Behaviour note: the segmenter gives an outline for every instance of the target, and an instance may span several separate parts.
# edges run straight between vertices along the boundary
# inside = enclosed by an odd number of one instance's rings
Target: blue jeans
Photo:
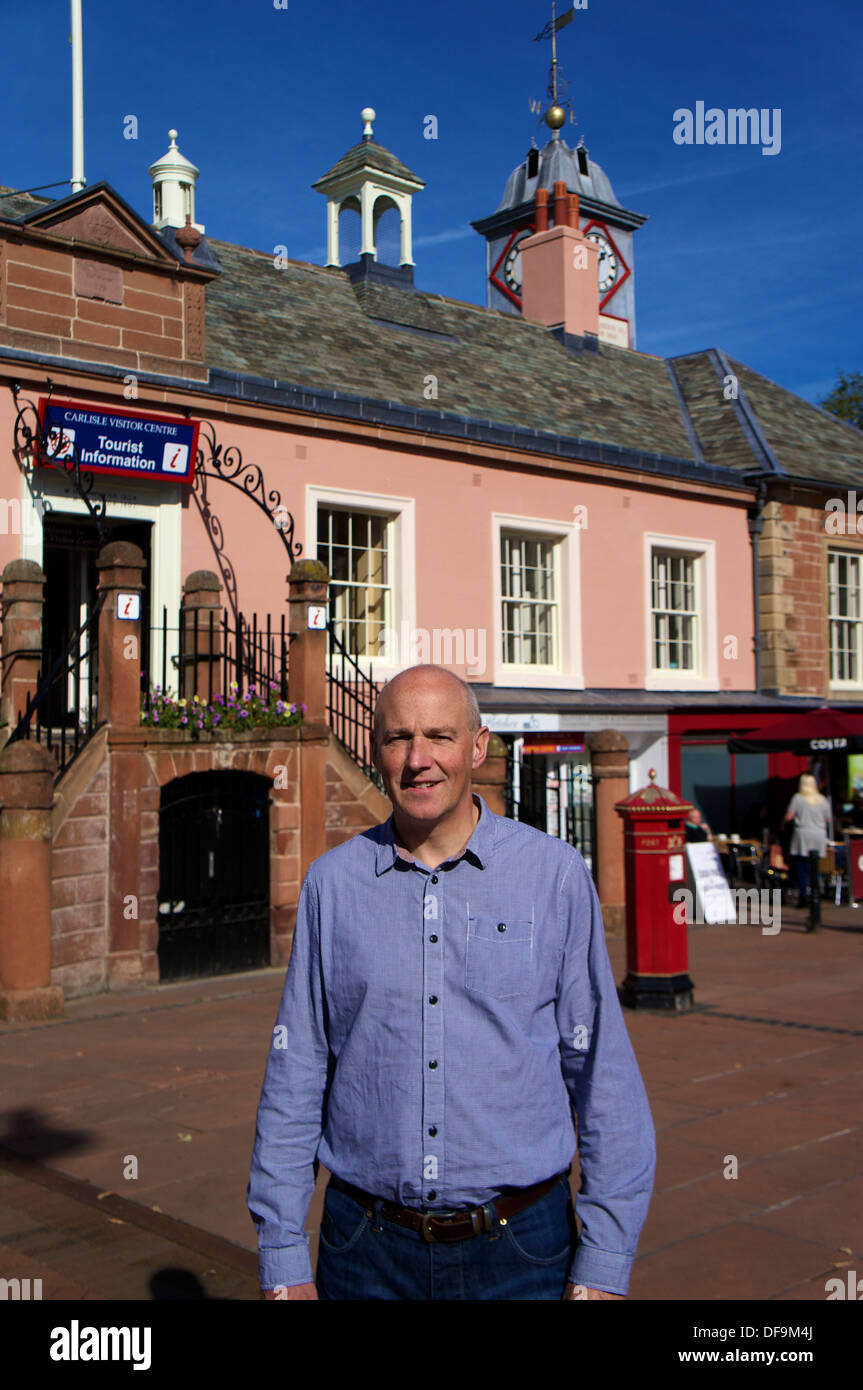
[[[796,861],[794,866],[800,904],[809,902],[810,896],[810,871],[809,858],[808,854],[793,857]],[[816,891],[820,893],[820,873],[816,877]]]
[[[568,1175],[563,1173],[551,1191],[501,1225],[492,1202],[492,1229],[461,1241],[446,1243],[426,1242],[420,1234],[400,1227],[380,1217],[380,1199],[375,1202],[374,1217],[331,1181],[326,1189],[319,1244],[316,1285],[320,1300],[561,1300],[578,1238]]]

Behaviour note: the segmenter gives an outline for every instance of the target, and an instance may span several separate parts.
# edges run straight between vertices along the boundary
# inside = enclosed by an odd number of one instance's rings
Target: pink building
[[[618,204],[607,176],[583,149],[571,151],[557,132],[512,172],[500,210],[475,224],[488,244],[490,308],[450,300],[414,285],[412,206],[424,183],[373,137],[374,113],[365,110],[363,138],[314,185],[327,201],[328,265],[318,266],[224,242],[194,219],[198,171],[175,145],[152,166],[153,216],[131,207],[103,182],[56,200],[0,189],[0,565],[29,559],[45,572],[44,645],[56,654],[93,609],[102,541],[132,540],[144,554],[142,689],[178,686],[178,616],[185,583],[197,571],[215,574],[232,625],[253,615],[277,659],[292,559],[318,558],[330,574],[331,643],[378,683],[417,661],[442,662],[475,684],[486,722],[508,745],[514,809],[556,834],[574,835],[591,858],[590,737],[614,728],[629,742],[631,788],[645,784],[649,767],[667,784],[669,717],[696,716],[702,742],[757,723],[789,702],[757,688],[753,534],[760,455],[740,447],[744,368],[708,352],[670,362],[635,349],[634,237],[644,218]],[[83,718],[95,694],[87,671],[77,685],[71,680],[48,722]],[[37,466],[27,439],[40,430],[55,443],[54,466]],[[388,220],[398,225],[398,264],[386,265],[377,252]],[[360,233],[358,254],[343,265],[352,218]],[[7,700],[6,737],[19,713]]]

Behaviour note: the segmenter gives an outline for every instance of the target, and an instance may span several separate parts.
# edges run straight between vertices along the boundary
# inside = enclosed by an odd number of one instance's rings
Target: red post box
[[[693,806],[669,790],[655,785],[655,769],[649,770],[650,784],[615,804],[615,809],[624,819],[624,846],[627,952],[627,974],[620,989],[621,1003],[632,1008],[685,1011],[693,1006],[693,983],[688,973],[688,948],[686,919],[673,895],[676,889],[686,888],[685,818]]]

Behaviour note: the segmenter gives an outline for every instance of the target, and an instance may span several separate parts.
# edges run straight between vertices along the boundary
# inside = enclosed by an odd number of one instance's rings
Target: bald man
[[[494,813],[471,790],[471,776],[485,759],[489,734],[470,686],[442,667],[423,665],[401,672],[379,693],[371,749],[393,807],[392,817],[315,860],[302,886],[292,951],[262,1089],[247,1199],[258,1236],[260,1282],[264,1298],[293,1300],[612,1299],[624,1298],[656,1171],[653,1121],[611,975],[597,895],[583,859],[573,846]],[[312,1275],[305,1222],[320,1160],[329,1171],[315,1279]],[[581,1183],[574,1209],[568,1177],[577,1141],[572,1112],[577,1116]]]

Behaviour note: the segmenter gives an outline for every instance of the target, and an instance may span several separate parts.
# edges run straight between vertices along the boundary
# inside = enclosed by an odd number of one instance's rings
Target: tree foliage
[[[863,430],[863,373],[840,371],[837,383],[829,394],[819,401],[820,406],[859,428]]]

